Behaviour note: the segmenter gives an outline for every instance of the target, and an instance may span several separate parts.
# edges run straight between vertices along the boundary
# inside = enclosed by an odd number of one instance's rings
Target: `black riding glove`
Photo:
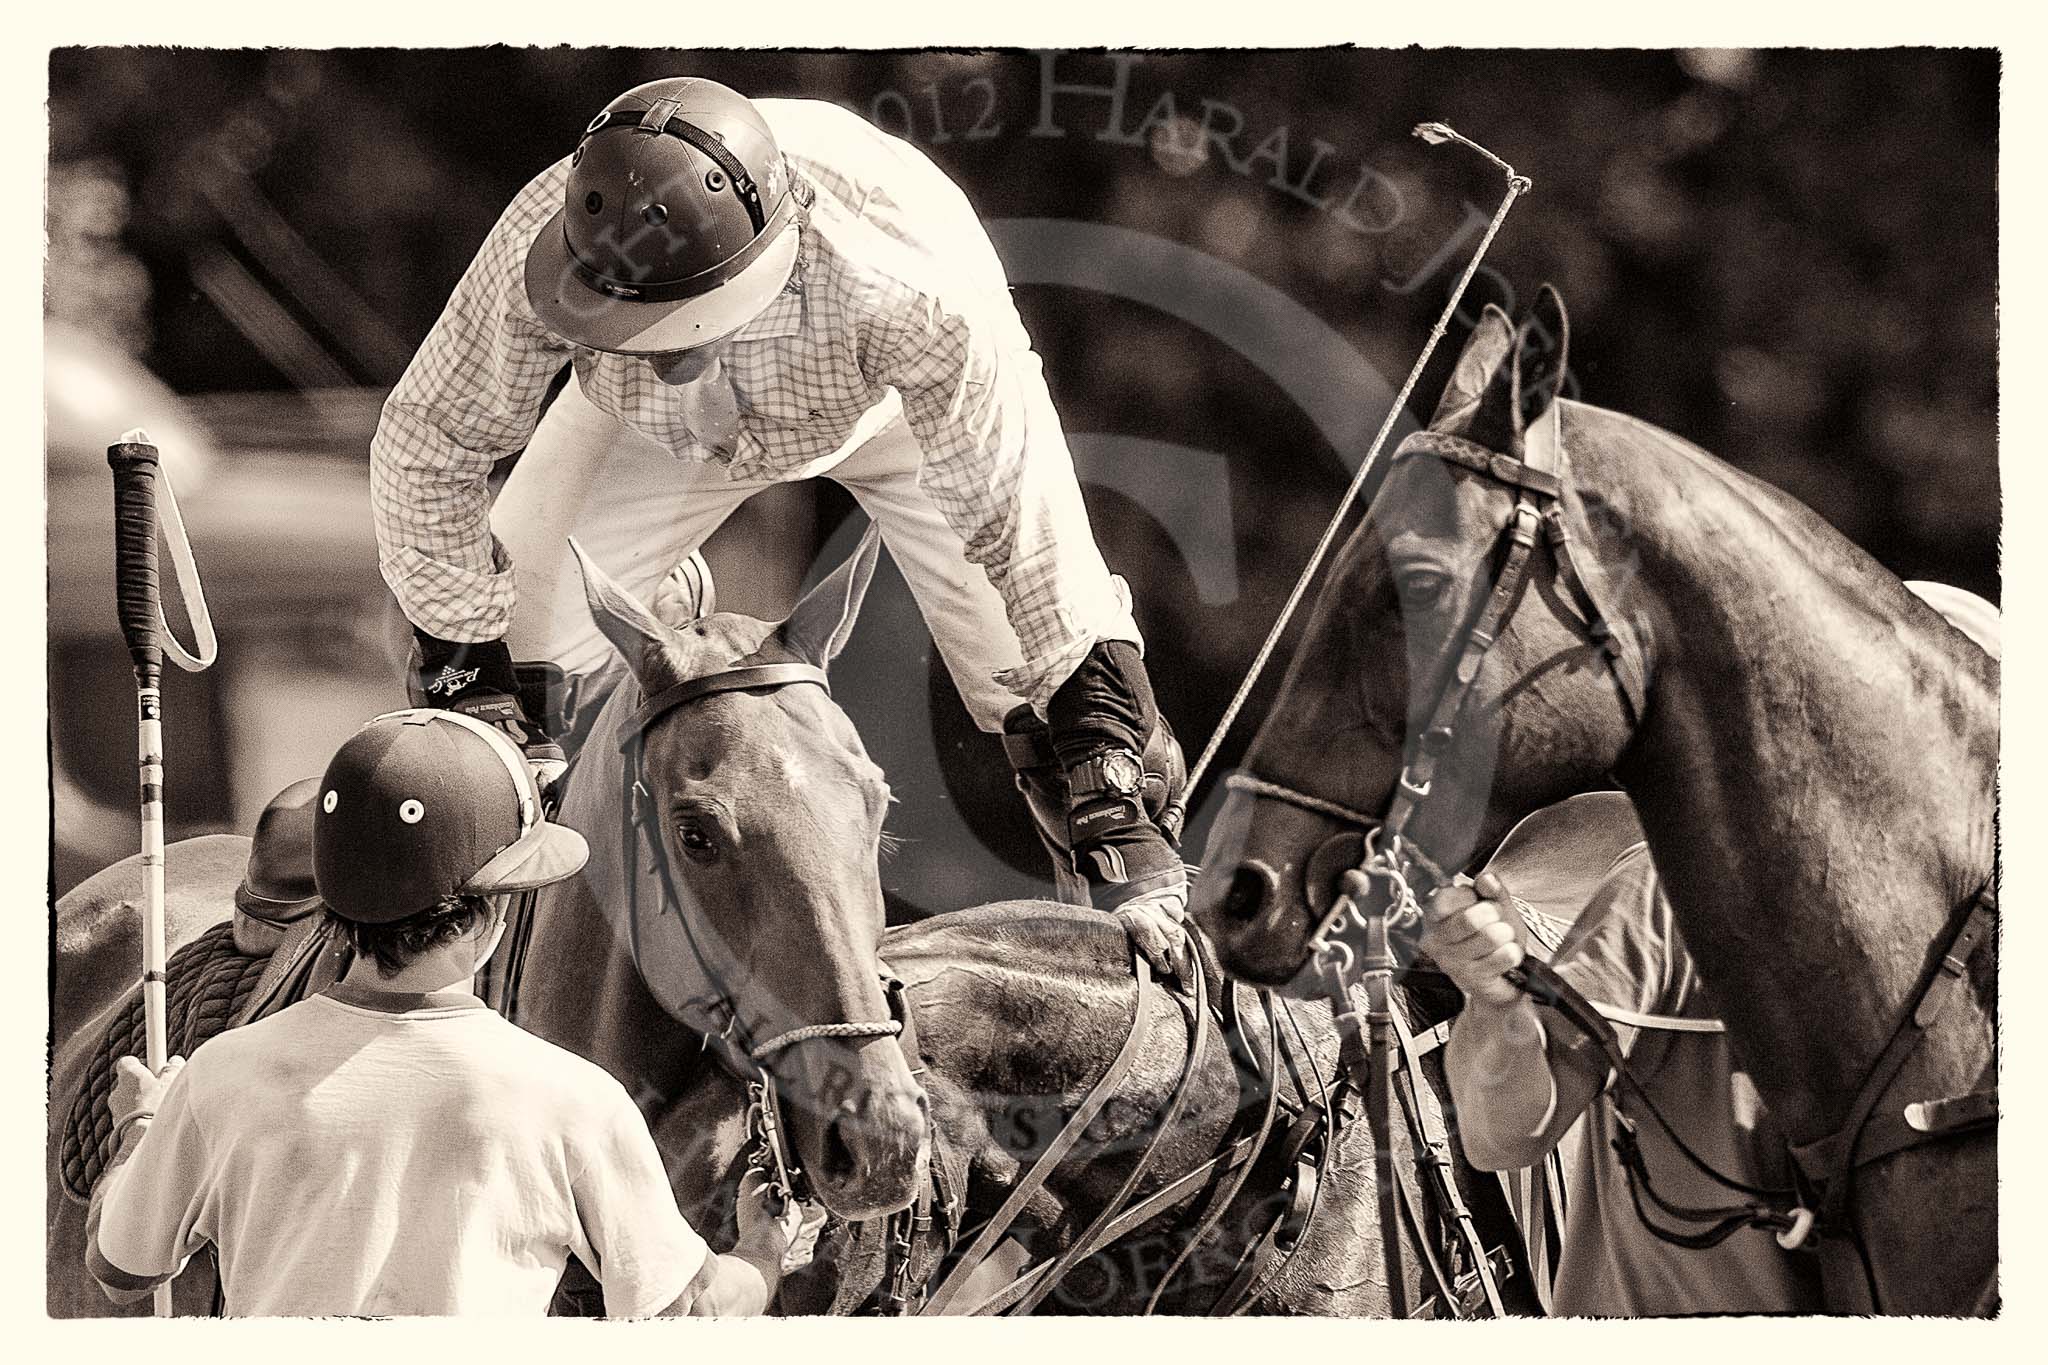
[[[1186,888],[1186,870],[1165,828],[1178,829],[1179,777],[1150,773],[1141,756],[1167,737],[1138,648],[1125,641],[1098,642],[1046,706],[1051,744],[1066,775],[1068,836],[1076,870],[1088,878],[1095,905],[1110,910],[1154,893]]]
[[[566,759],[562,749],[535,720],[529,718],[519,699],[520,686],[508,648],[502,640],[464,643],[443,640],[415,627],[415,700],[421,704],[462,713],[502,730],[534,765],[562,765]]]

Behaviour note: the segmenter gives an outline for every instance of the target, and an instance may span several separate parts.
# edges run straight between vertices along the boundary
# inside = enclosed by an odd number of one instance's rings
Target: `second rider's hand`
[[[1423,950],[1472,1002],[1505,1009],[1524,996],[1503,974],[1521,964],[1525,956],[1515,909],[1501,900],[1482,898],[1475,886],[1449,886],[1437,892],[1427,903],[1421,945]]]

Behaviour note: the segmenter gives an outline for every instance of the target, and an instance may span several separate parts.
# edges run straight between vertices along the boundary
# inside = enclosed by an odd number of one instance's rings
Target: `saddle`
[[[235,892],[232,920],[210,928],[172,955],[167,966],[166,1051],[185,1056],[219,1033],[263,1017],[327,988],[347,970],[353,952],[333,929],[313,888],[311,865],[312,804],[319,780],[310,779],[291,785],[271,801],[259,819],[247,872]],[[142,1000],[139,993],[107,1025],[88,1062],[65,1125],[60,1162],[66,1194],[84,1203],[112,1156],[115,1136],[108,1105],[118,1057],[144,1055],[146,1035]]]

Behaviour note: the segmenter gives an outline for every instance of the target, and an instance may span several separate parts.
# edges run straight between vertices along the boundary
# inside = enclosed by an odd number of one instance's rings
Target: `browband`
[[[650,697],[626,723],[621,732],[619,747],[622,753],[639,741],[645,730],[668,712],[697,699],[716,694],[805,683],[815,684],[831,694],[825,670],[804,663],[771,663],[735,667],[676,684]]]
[[[1563,491],[1558,476],[1459,436],[1425,430],[1412,435],[1393,453],[1395,462],[1410,456],[1426,454],[1473,470],[1509,486],[1525,489],[1543,498],[1558,499]]]

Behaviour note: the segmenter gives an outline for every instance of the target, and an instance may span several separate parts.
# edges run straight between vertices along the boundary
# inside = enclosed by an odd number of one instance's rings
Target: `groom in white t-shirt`
[[[491,727],[443,709],[380,716],[347,741],[323,777],[314,832],[316,885],[331,911],[345,922],[358,956],[346,977],[328,992],[207,1042],[187,1065],[175,1058],[159,1078],[125,1057],[110,1104],[121,1135],[117,1157],[95,1191],[88,1242],[91,1271],[117,1303],[139,1300],[208,1242],[215,1246],[229,1316],[544,1314],[571,1251],[601,1280],[610,1316],[759,1314],[772,1297],[801,1214],[795,1202],[772,1214],[760,1179],[742,1184],[736,1250],[715,1256],[681,1216],[645,1120],[618,1082],[598,1066],[521,1030],[485,1006],[469,987],[504,930],[505,893],[546,885],[578,872],[589,852],[577,832],[541,819],[538,794],[521,753]]]

